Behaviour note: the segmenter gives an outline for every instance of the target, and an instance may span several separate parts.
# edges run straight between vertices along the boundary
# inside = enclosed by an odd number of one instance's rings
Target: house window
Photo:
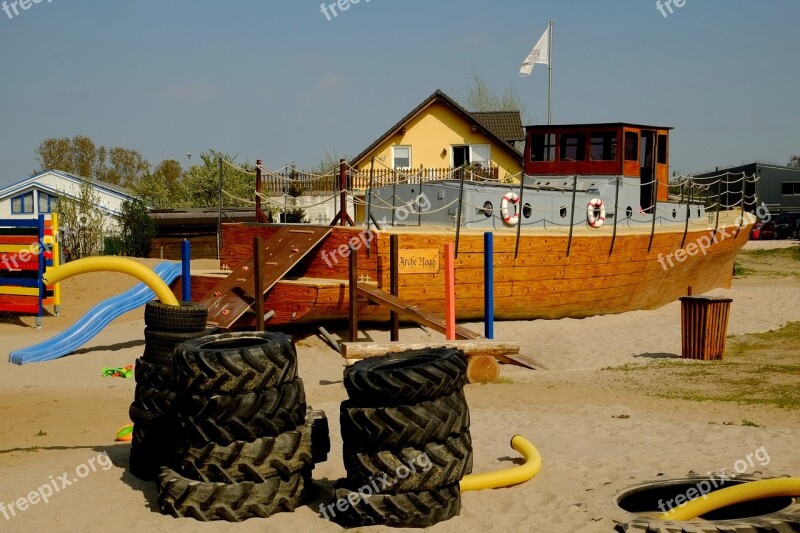
[[[585,134],[561,134],[560,157],[560,161],[585,161]]]
[[[470,145],[470,163],[480,165],[487,169],[490,165],[490,145]]]
[[[638,147],[639,149],[639,137],[637,132],[627,131],[629,132],[625,132],[625,161],[639,161]]]
[[[782,182],[782,195],[787,196],[800,195],[800,182]]]
[[[556,138],[555,134],[535,134],[531,136],[531,149],[530,160],[533,162],[549,162],[555,160],[555,152]]]
[[[593,133],[590,139],[591,151],[591,161],[612,161],[617,159],[617,151],[618,139],[616,131],[609,133]]]
[[[57,197],[48,194],[43,192],[38,192],[38,210],[39,214],[47,214],[51,213],[55,210],[56,206]]]
[[[490,145],[458,145],[450,147],[452,155],[451,164],[452,168],[458,168],[467,165],[479,165],[485,168],[489,168],[490,164]]]
[[[11,208],[12,214],[33,214],[34,210],[33,191],[11,198]]]
[[[667,164],[667,160],[668,144],[667,135],[659,134],[657,141],[657,164]]]
[[[411,168],[411,146],[393,146],[393,168]]]

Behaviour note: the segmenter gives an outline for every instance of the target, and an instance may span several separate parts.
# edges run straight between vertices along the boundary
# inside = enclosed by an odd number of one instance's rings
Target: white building
[[[64,196],[74,199],[79,199],[81,186],[87,183],[91,185],[94,193],[99,199],[96,206],[104,215],[107,228],[116,227],[123,202],[136,199],[132,193],[124,187],[104,182],[90,180],[61,171],[52,170],[25,179],[0,190],[0,219],[34,218],[41,214],[48,215],[55,210],[57,196]]]

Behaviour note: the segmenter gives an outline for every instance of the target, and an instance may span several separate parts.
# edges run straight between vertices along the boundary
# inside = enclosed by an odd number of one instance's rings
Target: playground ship
[[[224,328],[254,323],[255,271],[260,269],[268,327],[299,323],[321,324],[350,317],[350,279],[359,285],[357,311],[360,320],[388,321],[390,308],[435,315],[443,313],[445,304],[444,244],[455,244],[455,306],[458,320],[484,319],[484,233],[493,233],[495,319],[575,318],[660,307],[688,293],[700,294],[719,287],[730,287],[735,256],[747,240],[754,219],[739,209],[749,177],[741,176],[742,192],[734,193],[726,183],[724,193],[716,181],[668,183],[669,128],[619,123],[527,127],[523,175],[519,184],[472,180],[467,169],[455,172],[451,179],[427,181],[409,176],[390,185],[365,191],[369,223],[358,227],[244,223],[223,225],[222,263],[233,272],[199,272],[192,275],[193,295],[210,307],[210,322]],[[254,265],[254,239],[262,237],[261,265]],[[390,298],[392,264],[397,268],[396,298]],[[357,271],[350,272],[351,246],[357,258]],[[391,248],[392,236],[397,236],[395,254]],[[339,222],[350,217],[340,212]]]

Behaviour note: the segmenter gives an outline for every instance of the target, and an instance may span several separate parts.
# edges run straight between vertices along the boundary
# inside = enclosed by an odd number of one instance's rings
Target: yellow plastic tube
[[[511,486],[526,482],[538,474],[542,465],[542,459],[537,449],[526,438],[516,434],[511,441],[511,446],[521,454],[526,462],[522,465],[494,472],[466,475],[460,482],[460,492],[483,490]]]
[[[680,521],[688,521],[718,509],[747,501],[777,497],[800,497],[800,478],[778,478],[745,483],[719,490],[697,498],[682,506],[662,514],[658,518],[663,520]]]
[[[43,277],[45,285],[52,285],[74,276],[87,273],[105,271],[127,274],[138,279],[147,285],[156,295],[161,302],[166,305],[179,306],[179,302],[167,284],[149,268],[132,260],[118,257],[87,257],[58,267],[47,271]]]

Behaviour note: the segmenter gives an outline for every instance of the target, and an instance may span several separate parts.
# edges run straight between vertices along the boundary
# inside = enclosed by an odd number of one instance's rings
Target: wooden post
[[[462,220],[463,195],[466,170],[462,167],[460,174],[459,197],[456,219],[456,228],[455,251],[455,257],[457,257],[458,253],[460,238],[460,232]]]
[[[467,373],[467,378],[469,383],[495,383],[499,381],[501,370],[499,363],[494,357],[488,356],[474,356],[468,358]]]
[[[350,253],[349,260],[349,311],[350,319],[349,327],[350,333],[349,338],[350,342],[356,342],[358,338],[358,327],[357,304],[358,293],[357,286],[358,282],[357,261],[357,252],[354,246],[350,244],[349,249]]]
[[[390,293],[394,296],[399,296],[399,236],[395,234],[390,235]],[[399,341],[399,314],[393,310],[390,314],[391,324],[391,341],[395,342]]]
[[[256,299],[255,303],[255,307],[257,331],[264,331],[265,327],[264,296],[262,272],[261,273],[262,263],[262,238],[258,236],[254,238],[254,271],[255,293],[254,295]]]
[[[454,246],[451,242],[444,245],[445,283],[445,310],[446,328],[445,332],[447,340],[455,340],[456,336],[455,284],[454,275]]]
[[[484,270],[485,276],[484,289],[485,311],[485,337],[488,339],[494,339],[494,283],[493,260],[493,232],[484,232]]]

